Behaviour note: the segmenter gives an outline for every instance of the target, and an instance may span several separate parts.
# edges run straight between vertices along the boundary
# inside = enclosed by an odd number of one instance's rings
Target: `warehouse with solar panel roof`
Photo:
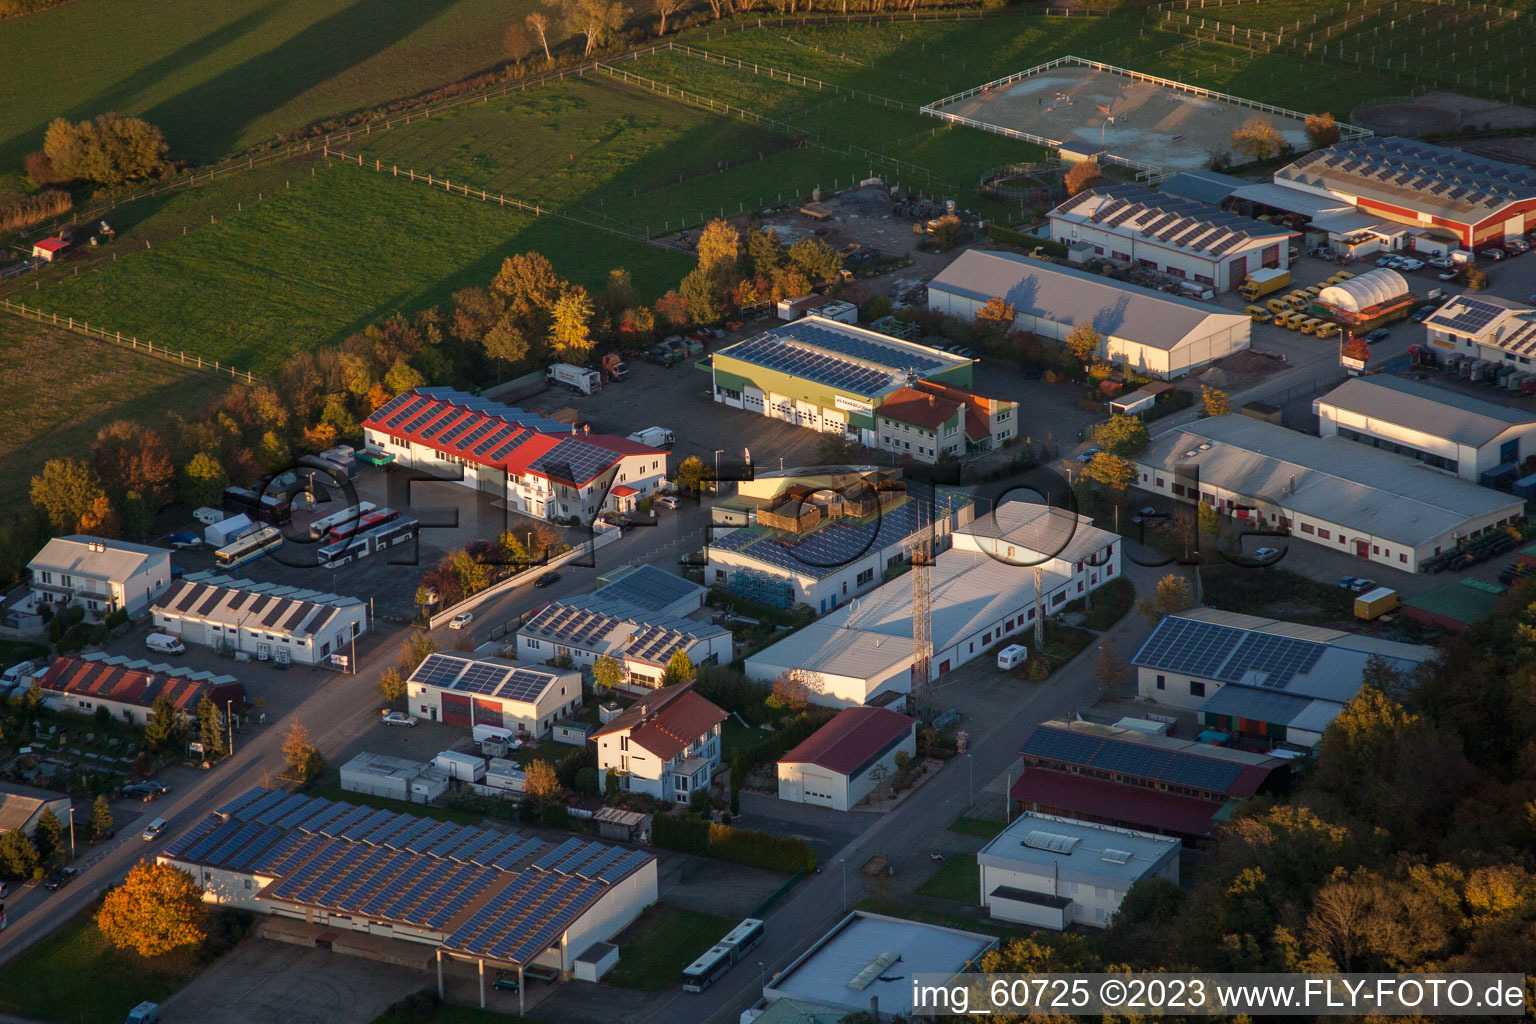
[[[555,722],[582,706],[581,672],[524,664],[462,652],[441,652],[428,655],[407,679],[407,712],[415,717],[470,728],[476,725],[489,725],[510,730],[521,738],[540,739],[547,735]]]

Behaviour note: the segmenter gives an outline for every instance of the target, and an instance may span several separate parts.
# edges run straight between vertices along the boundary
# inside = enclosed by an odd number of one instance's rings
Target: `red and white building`
[[[525,664],[460,652],[438,652],[424,659],[407,681],[407,712],[417,718],[469,728],[475,725],[490,725],[514,731],[521,737],[539,739],[547,735],[555,722],[582,706],[582,684],[580,672]]]
[[[60,238],[52,237],[36,242],[32,249],[32,256],[47,262],[51,262],[57,258],[69,247],[69,243]]]
[[[396,464],[442,477],[456,477],[463,485],[504,498],[510,509],[540,519],[573,517],[587,522],[604,508],[631,510],[637,500],[655,492],[667,476],[667,452],[616,436],[587,433],[545,417],[447,388],[420,388],[396,397],[369,416],[363,425],[367,450],[393,455]],[[614,494],[621,486],[631,493]]]
[[[692,683],[668,686],[647,695],[591,735],[596,745],[600,785],[605,791],[610,772],[624,791],[642,792],[668,802],[687,803],[694,791],[707,790],[722,762],[721,725],[728,713],[692,690]]]
[[[195,720],[201,701],[206,695],[222,713],[228,710],[241,715],[248,706],[244,686],[231,677],[115,656],[94,653],[81,656],[63,656],[55,659],[38,679],[45,705],[55,710],[90,715],[105,707],[112,718],[142,726],[146,724],[156,701],[165,696],[186,724]]]
[[[1308,153],[1273,174],[1274,185],[1352,206],[1358,214],[1428,231],[1435,228],[1454,235],[1466,249],[1518,237],[1536,226],[1536,170],[1430,144],[1397,137],[1369,137]]]
[[[876,789],[881,781],[896,775],[898,754],[916,757],[916,719],[882,707],[859,706],[845,708],[819,730],[778,760],[778,798],[788,801],[815,804],[847,812]]]

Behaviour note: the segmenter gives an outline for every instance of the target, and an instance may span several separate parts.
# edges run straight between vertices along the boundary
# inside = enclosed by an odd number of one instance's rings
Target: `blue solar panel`
[[[602,870],[623,857],[627,851],[623,848],[609,846],[599,856],[577,867],[575,873],[584,878],[595,879]]]
[[[257,799],[246,804],[233,813],[234,817],[243,820],[251,820],[256,818],[272,807],[286,800],[290,794],[280,790],[267,790]]]
[[[649,855],[639,851],[631,851],[613,864],[603,869],[596,874],[596,880],[605,884],[611,884],[643,864],[649,859]]]
[[[524,843],[524,838],[516,833],[509,833],[499,841],[474,854],[472,860],[483,865],[489,865],[493,864],[508,851],[516,848]]]
[[[399,430],[406,433],[415,432],[436,417],[445,413],[452,415],[456,411],[449,407],[445,407],[434,402],[402,425]]]
[[[164,856],[178,856],[198,842],[204,836],[221,824],[220,818],[215,815],[209,815],[196,823],[185,833],[179,836],[165,847]]]
[[[394,817],[395,812],[380,809],[374,811],[337,834],[341,838],[354,841],[360,841]]]
[[[366,841],[371,845],[397,846],[393,839],[420,823],[421,819],[405,814],[397,813],[392,819],[386,822],[367,837]]]
[[[349,807],[346,812],[328,821],[317,830],[327,835],[335,836],[368,817],[373,813],[373,809],[365,807],[348,805],[341,805]]]
[[[301,794],[294,794],[256,815],[248,816],[248,820],[253,820],[263,825],[276,824],[288,815],[310,803],[310,798]]]
[[[431,819],[416,819],[410,827],[390,837],[386,845],[399,849],[404,849],[413,841],[436,826],[436,822]]]
[[[285,836],[284,832],[274,829],[269,829],[263,831],[244,847],[226,859],[225,866],[231,870],[239,870],[244,869]]]
[[[548,844],[533,838],[525,838],[514,847],[509,848],[495,858],[493,866],[500,870],[512,870],[521,862],[537,853]]]
[[[442,823],[427,833],[408,844],[404,847],[412,852],[421,853],[430,850],[434,845],[454,832],[459,826],[449,823]]]
[[[394,411],[388,418],[383,421],[385,426],[391,428],[396,427],[403,421],[419,412],[431,403],[432,399],[419,395],[412,395],[411,400]]]
[[[306,823],[329,811],[333,806],[330,800],[319,798],[311,798],[302,806],[296,808],[277,822],[278,826],[285,828],[300,828]]]
[[[475,445],[471,450],[471,454],[475,456],[482,456],[506,442],[519,432],[520,428],[510,424],[503,423],[500,427]]]
[[[450,853],[451,858],[460,861],[474,861],[479,853],[500,842],[504,838],[502,834],[486,829],[481,829],[477,837],[461,845]]]
[[[231,815],[257,799],[268,791],[261,787],[253,787],[228,801],[214,812],[221,815]]]
[[[472,428],[483,422],[483,417],[475,413],[471,413],[458,420],[452,428],[440,434],[435,442],[435,447],[444,448],[452,446],[456,439],[463,435]],[[441,424],[433,424],[432,433],[441,430]],[[423,432],[423,438],[431,438],[429,432]],[[450,417],[445,417],[444,422],[450,421]]]

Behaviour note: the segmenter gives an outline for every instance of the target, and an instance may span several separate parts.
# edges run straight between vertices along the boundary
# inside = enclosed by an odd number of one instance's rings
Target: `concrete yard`
[[[1082,66],[1060,65],[934,109],[942,115],[955,115],[993,127],[1039,136],[1072,151],[1088,153],[1105,151],[1115,156],[1172,171],[1205,168],[1213,156],[1229,152],[1232,132],[1261,111],[1126,75]],[[1302,148],[1307,144],[1303,120],[1264,113],[1287,142]]]

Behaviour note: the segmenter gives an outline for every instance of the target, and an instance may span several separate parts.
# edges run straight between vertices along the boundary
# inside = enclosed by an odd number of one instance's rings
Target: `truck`
[[[658,426],[651,426],[628,436],[627,440],[653,447],[663,449],[671,449],[675,443],[673,432]]]
[[[609,381],[624,381],[629,375],[629,369],[627,364],[623,361],[618,353],[607,353],[602,356],[601,363],[602,370]]]
[[[1289,271],[1276,268],[1261,268],[1247,275],[1238,291],[1246,301],[1253,302],[1259,298],[1290,286],[1291,282],[1291,275]]]
[[[581,393],[590,395],[601,389],[602,383],[601,372],[567,363],[555,363],[547,369],[547,382],[564,386]]]
[[[1385,587],[1378,587],[1356,597],[1354,603],[1354,613],[1357,618],[1368,621],[1373,620],[1399,607],[1399,596],[1396,590]]]

